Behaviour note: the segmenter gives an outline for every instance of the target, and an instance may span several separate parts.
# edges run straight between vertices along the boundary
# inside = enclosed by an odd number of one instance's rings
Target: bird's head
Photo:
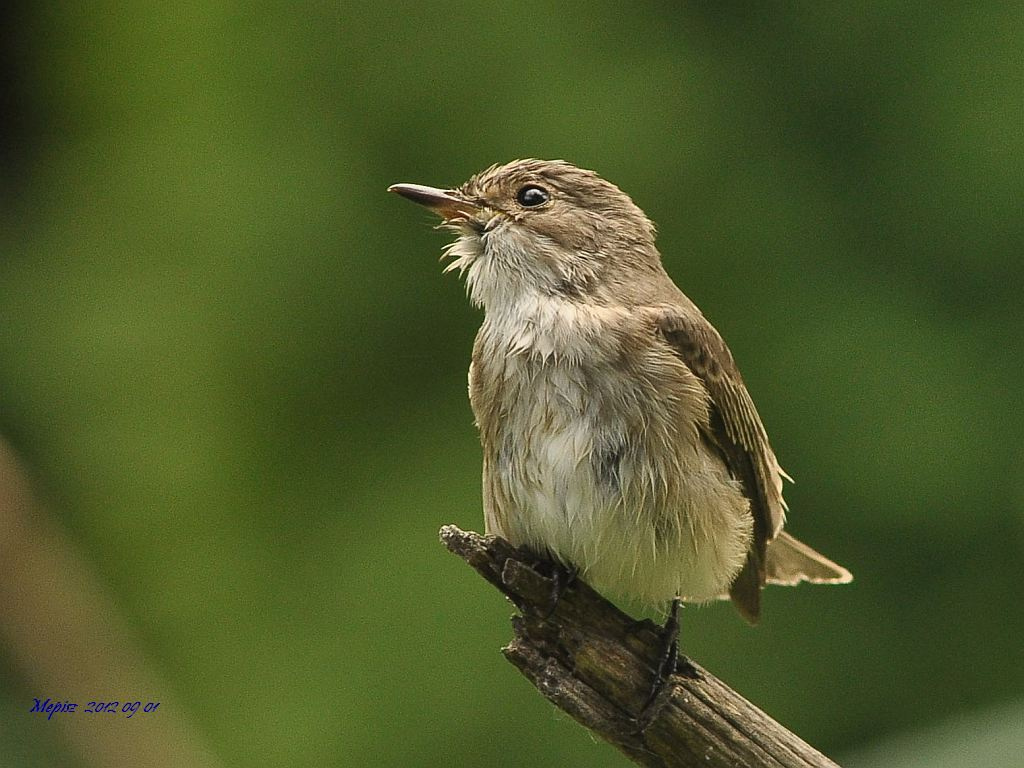
[[[531,295],[561,297],[607,305],[619,303],[631,283],[653,273],[663,274],[654,242],[654,226],[625,193],[590,170],[581,169],[566,162],[529,159],[489,167],[459,187],[445,190],[411,184],[396,184],[388,189],[427,207],[443,217],[442,225],[460,236],[445,252],[452,260],[447,269],[457,269],[466,275],[469,293],[474,302],[488,309]]]

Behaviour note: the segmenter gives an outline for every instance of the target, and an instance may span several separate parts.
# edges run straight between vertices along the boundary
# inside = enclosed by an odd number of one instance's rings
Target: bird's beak
[[[453,192],[416,184],[396,184],[388,187],[388,192],[394,192],[433,211],[446,220],[457,218],[470,218],[480,211],[480,206],[470,201],[463,199]]]

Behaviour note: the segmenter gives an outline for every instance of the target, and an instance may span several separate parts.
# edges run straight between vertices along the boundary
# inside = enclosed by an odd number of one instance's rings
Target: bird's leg
[[[556,561],[552,561],[552,586],[550,607],[544,618],[549,618],[555,611],[562,596],[569,587],[576,581],[579,571],[577,567],[572,565],[564,566]]]
[[[656,700],[670,678],[676,671],[679,660],[678,647],[678,639],[680,626],[679,619],[680,600],[678,597],[673,599],[668,617],[662,630],[662,636],[663,646],[652,687],[643,709],[645,713]],[[684,660],[686,665],[690,666],[688,660]]]
[[[680,600],[677,596],[672,602],[669,614],[663,629],[663,641],[664,645],[655,681],[655,687],[651,694],[656,694],[675,670],[676,663],[678,659],[678,639],[680,627],[679,618]]]
[[[575,582],[578,577],[579,571],[577,566],[570,564],[565,564],[552,554],[546,552],[542,553],[526,548],[520,548],[520,551],[533,570],[543,577],[551,581],[550,603],[542,618],[546,620],[554,613],[562,596]]]

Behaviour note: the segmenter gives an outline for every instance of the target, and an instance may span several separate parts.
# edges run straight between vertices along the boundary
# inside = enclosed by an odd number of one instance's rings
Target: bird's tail
[[[760,592],[764,583],[793,586],[803,581],[820,584],[840,584],[852,581],[852,574],[846,569],[825,557],[810,547],[784,532],[780,532],[767,545],[764,570],[759,569],[757,558],[751,553],[741,571],[732,584],[728,596],[748,623],[757,624],[760,612]]]
[[[849,571],[783,531],[778,534],[768,545],[766,556],[766,583],[792,586],[804,581],[821,584],[840,584],[852,581],[852,575]]]

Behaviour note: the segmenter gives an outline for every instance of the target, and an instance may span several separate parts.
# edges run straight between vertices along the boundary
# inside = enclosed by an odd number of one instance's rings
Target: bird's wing
[[[703,383],[711,398],[710,424],[706,436],[720,452],[734,478],[741,482],[749,499],[754,523],[754,538],[745,566],[730,588],[730,597],[748,621],[755,622],[759,614],[760,590],[766,579],[766,552],[768,544],[782,529],[786,509],[782,494],[782,478],[786,476],[777,461],[760,418],[729,350],[722,337],[687,298],[687,306],[665,305],[655,308],[655,320],[658,330],[680,358]]]

